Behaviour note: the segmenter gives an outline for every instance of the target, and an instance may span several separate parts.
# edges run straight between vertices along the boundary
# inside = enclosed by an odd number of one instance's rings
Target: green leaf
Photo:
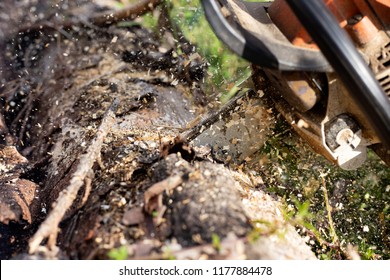
[[[109,251],[107,255],[108,255],[109,259],[114,260],[126,260],[128,257],[127,249],[126,246],[122,246],[118,248],[114,248]]]

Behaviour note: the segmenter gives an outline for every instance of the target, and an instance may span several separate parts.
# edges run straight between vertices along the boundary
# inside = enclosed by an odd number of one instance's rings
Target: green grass
[[[290,129],[284,121],[280,120],[277,124],[273,135],[270,135],[269,139],[260,152],[267,160],[265,165],[256,167],[266,182],[267,190],[281,197],[289,214],[288,218],[294,225],[308,229],[315,235],[313,247],[320,258],[327,259],[346,258],[345,250],[349,244],[357,247],[360,255],[363,259],[390,259],[390,170],[373,152],[369,152],[369,157],[366,163],[358,169],[353,171],[345,171],[327,161],[321,156],[314,153]],[[325,243],[335,244],[334,235],[338,237],[339,250],[323,244]],[[333,222],[333,229],[328,216],[329,212],[326,204],[328,198],[331,207],[330,212]],[[324,185],[327,191],[325,196],[323,189]]]

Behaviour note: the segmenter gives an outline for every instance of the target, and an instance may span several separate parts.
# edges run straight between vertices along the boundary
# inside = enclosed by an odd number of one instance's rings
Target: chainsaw
[[[313,149],[344,169],[351,170],[360,167],[367,158],[368,148],[376,152],[389,166],[390,160],[390,0],[276,0],[271,2],[230,0],[201,0],[207,19],[218,37],[234,52],[252,63],[253,67],[253,78],[256,90],[260,90],[271,99],[275,107],[295,130]]]

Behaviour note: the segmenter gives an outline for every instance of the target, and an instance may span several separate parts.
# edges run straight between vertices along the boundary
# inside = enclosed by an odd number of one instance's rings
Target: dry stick
[[[44,29],[54,29],[58,31],[61,29],[68,29],[74,26],[81,26],[87,23],[97,26],[102,26],[111,25],[120,21],[131,20],[148,12],[154,9],[162,0],[140,0],[135,3],[125,7],[117,11],[103,12],[86,19],[74,20],[67,20],[60,22],[39,22],[32,25],[24,26],[18,30],[19,33],[23,32],[40,31]]]
[[[79,208],[83,207],[87,201],[90,193],[92,189],[92,183],[94,175],[94,173],[91,169],[90,171],[85,178],[85,193],[81,201],[81,204]],[[96,162],[101,162],[100,155],[99,156],[96,160],[98,161]]]
[[[349,244],[346,248],[342,246],[335,230],[335,228],[332,216],[331,217],[332,208],[329,202],[328,192],[326,187],[325,176],[321,175],[322,183],[322,190],[324,194],[325,204],[326,205],[328,221],[330,226],[330,234],[332,238],[332,243],[330,243],[324,240],[320,237],[318,236],[312,231],[306,228],[305,228],[308,233],[312,238],[316,238],[321,245],[324,245],[330,248],[338,250],[348,259],[354,260],[356,259],[360,259],[359,255],[353,247]]]
[[[48,245],[49,249],[54,249],[58,231],[58,226],[65,214],[76,198],[78,192],[84,183],[95,162],[100,155],[101,150],[104,138],[109,132],[115,121],[115,112],[117,111],[119,100],[115,99],[106,112],[93,140],[86,153],[81,156],[78,166],[70,181],[70,183],[66,189],[61,192],[52,210],[46,219],[41,225],[36,233],[29,241],[29,253],[31,254],[35,253],[44,239],[48,237]]]
[[[90,20],[91,23],[98,26],[109,25],[124,20],[132,19],[154,9],[159,3],[160,5],[161,0],[141,0],[129,6],[117,11],[113,12],[109,14],[105,13],[100,14],[93,17]]]
[[[322,180],[322,185],[323,185],[322,189],[324,193],[326,207],[328,215],[328,219],[330,227],[330,234],[332,238],[332,243],[337,245],[338,248],[343,255],[348,259],[354,260],[355,259],[360,259],[360,257],[358,253],[353,248],[350,244],[345,248],[341,243],[337,234],[335,228],[331,213],[332,212],[332,208],[329,202],[328,194],[326,186],[326,184],[324,176],[321,176]]]
[[[150,203],[151,199],[157,196],[160,196],[164,191],[168,191],[173,189],[179,186],[183,181],[183,179],[181,175],[174,175],[176,176],[171,176],[161,181],[156,183],[149,188],[148,188],[144,194],[144,197],[145,209],[148,213],[152,213],[154,209],[152,204],[151,206]]]
[[[354,260],[356,259],[360,259],[359,255],[356,251],[350,244],[345,248],[341,243],[338,236],[337,235],[332,217],[331,212],[332,212],[332,208],[329,202],[329,199],[324,176],[321,176],[322,180],[322,188],[324,195],[327,212],[328,216],[328,220],[330,227],[330,234],[332,238],[332,243],[335,244],[335,248],[339,249],[342,254],[348,259]]]
[[[332,207],[330,206],[326,184],[324,176],[321,176],[322,180],[322,188],[324,195],[325,203],[327,211],[328,220],[330,228],[330,234],[332,238],[332,243],[337,244],[339,244],[339,239],[336,233],[332,217]]]

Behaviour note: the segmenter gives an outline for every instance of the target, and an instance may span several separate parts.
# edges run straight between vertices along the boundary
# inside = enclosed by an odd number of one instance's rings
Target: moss
[[[263,174],[268,191],[282,197],[288,209],[294,210],[289,218],[294,218],[294,222],[311,230],[311,225],[306,225],[302,222],[309,217],[312,224],[323,240],[332,243],[329,222],[327,216],[324,193],[320,191],[323,175],[328,192],[335,232],[339,237],[341,246],[339,250],[321,246],[316,239],[313,247],[318,255],[322,259],[344,257],[342,249],[349,244],[356,245],[362,258],[367,259],[389,259],[390,231],[390,169],[370,150],[367,162],[357,170],[346,171],[326,161],[323,157],[316,154],[291,131],[282,120],[279,120],[271,136],[261,151],[261,154],[267,157],[268,161],[259,171]]]

